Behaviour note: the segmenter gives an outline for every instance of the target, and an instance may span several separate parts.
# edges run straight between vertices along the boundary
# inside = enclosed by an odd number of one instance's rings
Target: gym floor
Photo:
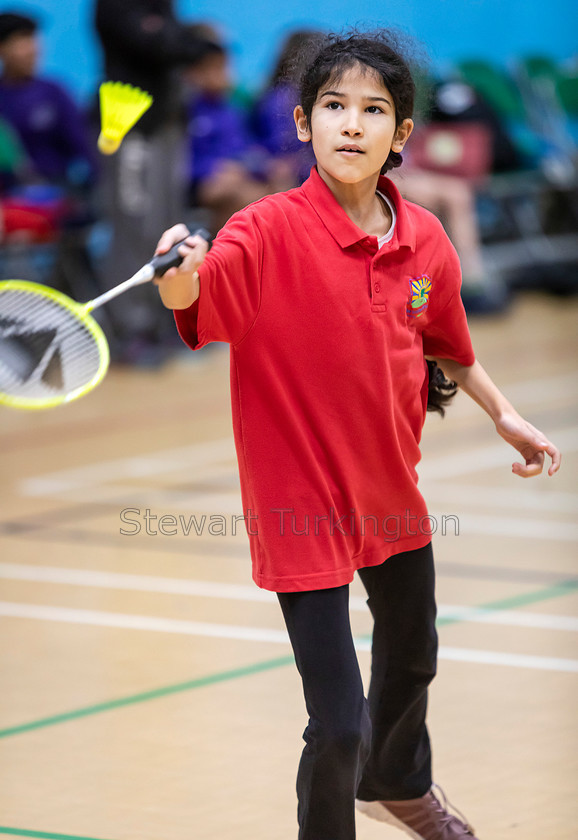
[[[227,350],[220,345],[195,355],[185,352],[159,372],[114,367],[98,390],[72,405],[37,414],[0,409],[1,493],[0,613],[3,643],[0,650],[0,836],[81,840],[291,840],[297,836],[295,778],[306,720],[300,685],[275,597],[251,584],[248,546],[243,526],[230,421]],[[510,473],[515,454],[495,433],[491,421],[465,395],[458,395],[445,420],[429,415],[424,433],[420,485],[439,526],[434,538],[438,575],[440,661],[429,704],[435,779],[475,827],[480,840],[575,840],[578,821],[576,692],[578,687],[577,467],[578,463],[578,300],[525,293],[500,317],[470,319],[478,357],[519,411],[563,449],[563,465],[558,475],[523,481]],[[352,586],[352,620],[364,676],[368,678],[371,623],[358,579]],[[358,816],[358,840],[394,840],[400,832]]]

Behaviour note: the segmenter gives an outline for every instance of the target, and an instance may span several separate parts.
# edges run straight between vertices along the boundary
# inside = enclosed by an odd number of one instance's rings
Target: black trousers
[[[355,798],[371,801],[409,799],[423,796],[431,786],[431,749],[426,725],[427,689],[436,672],[437,646],[434,564],[431,544],[423,548],[394,555],[378,566],[358,570],[368,595],[368,604],[374,620],[371,678],[366,701],[349,621],[349,587],[278,594],[302,682],[309,721],[303,736],[306,744],[302,754],[297,777],[299,840],[355,840]]]

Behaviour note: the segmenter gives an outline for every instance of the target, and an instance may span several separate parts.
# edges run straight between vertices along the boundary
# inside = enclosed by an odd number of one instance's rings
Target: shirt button
[[[375,293],[379,293],[381,289],[381,287],[379,283],[377,283],[374,285],[374,289]]]

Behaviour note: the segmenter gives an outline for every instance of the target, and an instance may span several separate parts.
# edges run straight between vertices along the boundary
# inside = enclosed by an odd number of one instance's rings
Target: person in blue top
[[[16,132],[28,157],[31,167],[29,178],[34,181],[61,187],[91,183],[96,177],[95,159],[86,122],[81,111],[70,95],[60,84],[37,75],[40,50],[37,22],[29,17],[14,13],[2,13],[0,17],[0,60],[3,64],[0,79],[0,115]]]
[[[256,136],[274,161],[274,167],[280,175],[284,168],[288,182],[287,188],[298,185],[308,178],[311,167],[315,162],[311,147],[300,142],[296,136],[293,115],[294,104],[298,95],[297,91],[300,65],[307,53],[308,46],[318,42],[321,33],[314,30],[299,30],[290,33],[283,42],[274,68],[265,86],[254,107],[254,122]]]
[[[210,225],[216,233],[234,213],[268,194],[288,188],[294,184],[277,177],[271,165],[272,159],[263,145],[258,143],[250,123],[248,107],[236,100],[228,50],[217,31],[208,24],[196,23],[188,27],[192,39],[207,38],[217,44],[213,51],[184,70],[184,78],[189,91],[187,106],[187,130],[189,154],[190,200],[193,205],[207,208],[211,213]]]

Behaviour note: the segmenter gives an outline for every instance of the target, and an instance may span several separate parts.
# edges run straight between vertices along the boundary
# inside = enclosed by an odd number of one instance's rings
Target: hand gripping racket
[[[55,289],[35,283],[18,280],[0,281],[0,404],[21,409],[45,409],[69,402],[86,394],[100,383],[106,374],[110,360],[108,343],[100,326],[90,313],[127,290],[161,276],[170,268],[179,265],[183,259],[177,251],[184,240],[175,244],[167,253],[155,256],[132,277],[89,302],[81,304]],[[208,240],[210,235],[204,230],[198,230],[192,235],[199,235]]]

